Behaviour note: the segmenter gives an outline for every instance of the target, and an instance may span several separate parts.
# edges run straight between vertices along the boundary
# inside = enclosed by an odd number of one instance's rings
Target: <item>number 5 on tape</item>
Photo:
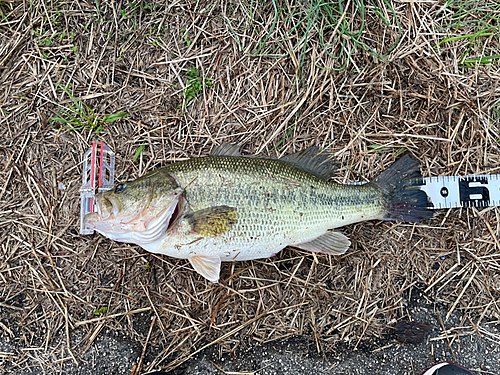
[[[500,175],[473,175],[469,176],[443,176],[423,178],[420,189],[427,194],[429,203],[429,208],[436,209],[466,207],[477,207],[500,206]]]

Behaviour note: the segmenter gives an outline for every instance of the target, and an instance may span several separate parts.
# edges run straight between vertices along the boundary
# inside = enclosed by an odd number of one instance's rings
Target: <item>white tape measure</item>
[[[434,209],[454,208],[465,207],[477,207],[500,206],[500,175],[473,175],[469,176],[441,176],[424,178],[416,185],[421,185],[420,190],[424,191],[428,197],[429,203],[429,208]]]

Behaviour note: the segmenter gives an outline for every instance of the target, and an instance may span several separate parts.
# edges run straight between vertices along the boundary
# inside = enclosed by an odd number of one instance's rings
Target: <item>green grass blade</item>
[[[116,121],[125,116],[129,114],[130,113],[128,113],[121,111],[119,113],[113,114],[108,115],[103,118],[103,122],[105,123],[112,122]]]
[[[145,147],[145,144],[142,144],[137,150],[134,155],[133,162],[135,162],[139,157],[143,151]]]

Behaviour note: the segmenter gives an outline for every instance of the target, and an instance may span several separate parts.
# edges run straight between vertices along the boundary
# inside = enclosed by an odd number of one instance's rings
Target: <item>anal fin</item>
[[[218,283],[220,273],[221,265],[221,260],[219,256],[191,256],[189,260],[194,269],[200,274],[208,280],[214,283]]]
[[[337,232],[327,232],[313,240],[308,242],[295,245],[295,247],[312,252],[325,254],[332,255],[340,255],[345,253],[351,244],[351,243],[347,237],[341,233]]]

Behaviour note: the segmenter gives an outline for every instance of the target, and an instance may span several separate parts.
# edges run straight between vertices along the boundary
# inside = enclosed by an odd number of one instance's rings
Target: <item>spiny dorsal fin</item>
[[[242,156],[239,151],[241,146],[236,144],[224,143],[221,144],[214,147],[213,148],[210,153],[210,156]]]
[[[194,269],[205,278],[214,283],[217,283],[219,279],[221,264],[221,260],[219,256],[191,256],[189,260]]]
[[[283,156],[280,160],[288,163],[305,170],[324,180],[328,180],[332,177],[336,170],[335,164],[336,160],[328,151],[322,149],[318,146],[311,146],[299,152],[289,155]]]
[[[340,255],[345,253],[349,247],[351,243],[346,236],[339,232],[326,232],[326,233],[309,242],[299,244],[294,246],[301,249],[317,253],[332,255]]]
[[[226,206],[214,206],[187,214],[186,217],[191,227],[191,232],[204,236],[216,236],[226,232],[237,222],[237,208]]]

